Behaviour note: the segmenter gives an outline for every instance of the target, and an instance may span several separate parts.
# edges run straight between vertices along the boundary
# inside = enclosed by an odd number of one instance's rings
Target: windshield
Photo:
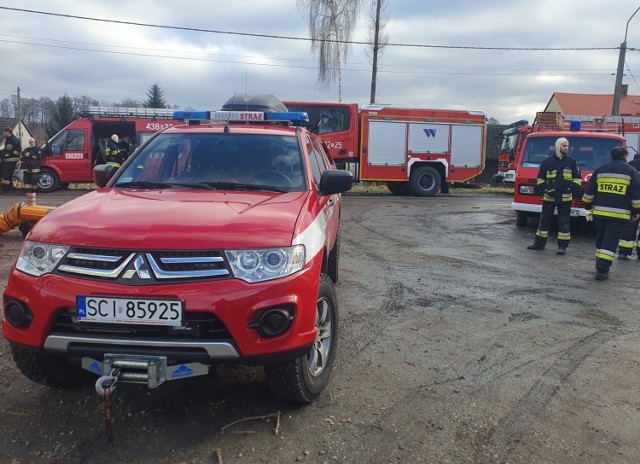
[[[287,105],[288,111],[301,112],[307,112],[309,119],[309,125],[312,132],[316,134],[325,134],[345,131],[349,130],[350,124],[349,111],[347,107],[339,106],[338,107],[332,106],[296,105]]]
[[[619,139],[583,137],[567,137],[569,141],[569,155],[575,159],[581,171],[592,171],[601,165],[607,162],[611,159],[610,154],[611,149],[622,144]],[[537,137],[537,138],[527,138],[522,164],[523,167],[539,167],[542,161],[549,156],[555,154],[555,142],[558,137]]]
[[[500,148],[500,153],[515,152],[515,146],[518,140],[519,132],[516,132],[512,134],[504,134],[503,142]]]
[[[306,188],[303,172],[301,151],[295,136],[286,136],[222,133],[207,134],[160,134],[135,154],[135,158],[117,178],[112,185],[116,187],[131,188],[179,188],[189,189],[198,188],[213,189],[256,190],[262,188],[275,191],[300,191]]]

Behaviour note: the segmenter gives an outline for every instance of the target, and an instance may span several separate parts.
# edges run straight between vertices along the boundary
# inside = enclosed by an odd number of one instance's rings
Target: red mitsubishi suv
[[[30,380],[50,386],[72,386],[99,376],[156,387],[165,381],[206,374],[216,363],[243,363],[264,365],[268,387],[276,396],[299,403],[310,403],[327,385],[336,353],[338,310],[334,284],[338,279],[341,193],[351,189],[352,177],[348,171],[337,170],[324,145],[304,127],[306,113],[290,113],[273,95],[234,97],[220,111],[178,112],[173,116],[186,122],[158,133],[138,149],[120,169],[110,165],[95,166],[94,179],[99,188],[54,210],[35,225],[26,238],[3,296],[3,334],[10,344],[16,365]]]

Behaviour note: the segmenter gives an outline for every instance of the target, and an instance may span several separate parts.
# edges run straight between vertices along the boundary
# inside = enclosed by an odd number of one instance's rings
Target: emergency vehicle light
[[[210,120],[228,122],[259,122],[263,121],[276,122],[309,122],[308,114],[305,112],[271,112],[249,111],[176,111],[173,115],[174,119],[191,120]]]
[[[174,119],[187,120],[191,119],[192,120],[206,120],[210,119],[209,115],[211,113],[208,111],[176,111],[172,114]]]
[[[570,124],[570,131],[574,131],[575,132],[580,131],[581,127],[581,122],[578,120],[572,120]]]

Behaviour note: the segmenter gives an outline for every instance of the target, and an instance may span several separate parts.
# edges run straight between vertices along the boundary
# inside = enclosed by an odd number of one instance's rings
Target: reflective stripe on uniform
[[[618,208],[614,208],[596,205],[593,209],[594,216],[604,217],[609,218],[624,219],[629,220],[631,216],[631,212],[629,210]]]
[[[545,231],[537,230],[535,235],[541,238],[547,239],[549,235],[549,231]]]
[[[627,249],[632,250],[634,245],[634,241],[622,240],[620,240],[618,244],[619,247]]]
[[[597,249],[596,252],[596,257],[602,259],[613,262],[615,258],[615,253],[612,252],[608,250],[602,249]]]
[[[570,233],[566,232],[558,232],[557,237],[558,240],[562,240],[567,241],[571,240],[571,237]]]

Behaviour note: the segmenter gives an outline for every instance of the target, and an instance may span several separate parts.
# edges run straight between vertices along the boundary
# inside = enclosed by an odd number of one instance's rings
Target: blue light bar
[[[309,120],[308,114],[305,112],[269,112],[264,114],[267,121],[284,121],[299,122],[301,121],[308,122]]]
[[[570,131],[572,131],[577,132],[581,130],[581,122],[578,120],[572,120],[570,124]]]
[[[252,122],[257,123],[265,121],[272,122],[309,122],[308,114],[305,112],[268,112],[246,111],[182,111],[173,112],[173,118],[183,120],[209,120],[243,122]]]
[[[206,120],[210,119],[210,111],[176,111],[172,114],[174,119],[187,120]]]

